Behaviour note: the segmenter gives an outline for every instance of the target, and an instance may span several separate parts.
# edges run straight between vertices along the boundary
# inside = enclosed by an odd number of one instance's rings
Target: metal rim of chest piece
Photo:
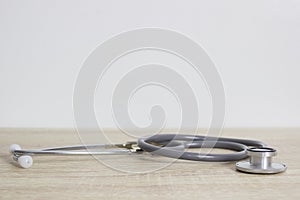
[[[248,161],[244,161],[236,163],[236,169],[239,171],[248,173],[263,174],[274,174],[282,172],[284,172],[287,168],[285,164],[277,163],[272,163],[272,157],[276,155],[276,150],[272,148],[266,147],[257,148],[253,147],[255,148],[249,148],[247,151],[248,156],[250,156],[250,160]]]

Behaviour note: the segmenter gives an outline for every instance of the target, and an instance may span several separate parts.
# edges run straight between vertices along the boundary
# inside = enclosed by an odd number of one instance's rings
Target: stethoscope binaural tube
[[[150,152],[153,154],[169,157],[188,160],[198,161],[221,162],[231,161],[235,161],[243,159],[247,157],[247,149],[250,147],[255,147],[259,148],[267,146],[263,142],[252,140],[239,139],[229,138],[224,138],[208,137],[196,135],[167,134],[158,134],[153,136],[138,139],[138,146],[145,151]],[[216,148],[227,149],[237,151],[236,153],[224,154],[214,154],[198,153],[183,151],[176,149],[168,147],[168,143],[174,142],[178,142],[181,141],[184,145],[184,149],[197,148]]]

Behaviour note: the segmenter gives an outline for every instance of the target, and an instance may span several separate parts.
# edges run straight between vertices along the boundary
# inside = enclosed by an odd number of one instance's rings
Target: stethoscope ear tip
[[[11,153],[13,153],[17,150],[21,150],[21,147],[17,144],[12,144],[11,146],[10,144],[9,151]]]
[[[17,158],[17,163],[18,161],[19,166],[26,169],[31,167],[33,163],[33,160],[31,156],[27,155],[22,155],[24,156],[21,156]]]

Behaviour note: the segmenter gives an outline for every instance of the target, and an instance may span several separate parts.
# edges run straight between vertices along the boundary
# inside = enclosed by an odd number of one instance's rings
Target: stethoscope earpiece
[[[17,162],[18,163],[20,167],[25,168],[30,168],[32,166],[33,162],[33,160],[31,156],[29,155],[24,155],[18,156],[14,153],[17,151],[21,150],[21,147],[17,144],[12,144],[9,149],[10,149],[10,153],[14,154],[13,155],[13,160]]]

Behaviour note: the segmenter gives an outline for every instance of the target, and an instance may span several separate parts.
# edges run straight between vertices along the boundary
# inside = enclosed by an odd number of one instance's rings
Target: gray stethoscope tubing
[[[235,161],[243,159],[247,157],[247,150],[250,146],[255,147],[261,148],[267,146],[263,142],[251,140],[228,138],[205,137],[205,136],[192,135],[160,134],[161,135],[156,135],[146,138],[142,138],[138,139],[138,146],[145,151],[155,154],[168,157],[197,161],[221,162],[230,161]],[[224,154],[212,154],[196,153],[184,151],[184,149],[188,149],[191,148],[219,148],[232,150],[237,151],[236,153]],[[175,148],[169,148],[168,146],[171,142],[175,143],[178,141],[183,141],[184,146],[183,151]],[[177,143],[182,145],[182,142]]]

